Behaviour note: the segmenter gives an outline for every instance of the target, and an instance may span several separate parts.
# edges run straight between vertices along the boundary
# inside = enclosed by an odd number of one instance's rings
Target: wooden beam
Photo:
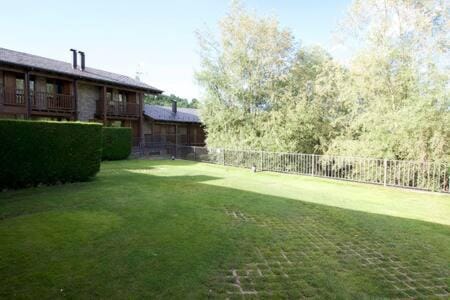
[[[106,126],[107,118],[107,104],[106,100],[107,100],[106,94],[107,94],[106,86],[103,86],[102,92],[103,106],[103,122],[104,126]]]
[[[78,80],[74,80],[73,83],[73,87],[74,105],[74,120],[78,120]]]
[[[5,99],[5,95],[4,80],[4,72],[1,73],[2,79],[1,77],[2,81],[2,85],[0,85],[0,112],[3,112],[3,103]]]
[[[117,85],[107,84],[95,81],[91,81],[80,79],[79,82],[84,84],[102,87],[108,87],[106,88],[116,89],[122,91],[137,93],[142,93],[142,90],[140,89],[134,89],[125,87],[121,85]]]
[[[28,73],[31,75],[48,78],[55,79],[56,79],[73,82],[74,80],[73,78],[65,76],[55,75],[50,74],[41,72],[31,71]]]
[[[19,73],[24,74],[26,72],[25,69],[20,69],[14,68],[4,67],[0,66],[0,70],[10,72]]]
[[[55,112],[37,111],[33,110],[31,113],[31,115],[35,116],[39,116],[54,117],[69,118],[73,117],[73,113],[69,112],[65,113],[61,112]]]
[[[29,119],[31,116],[32,105],[31,98],[30,87],[29,74],[30,73],[26,72],[24,78],[24,93],[26,112],[26,119]]]
[[[190,131],[191,125],[189,124],[187,124],[187,130],[186,128],[187,132],[187,139],[186,141],[187,145],[191,146],[189,145],[191,145],[190,138]]]
[[[4,105],[2,111],[0,112],[7,114],[25,114],[27,113],[25,107],[23,106],[18,106]]]
[[[140,144],[144,143],[144,106],[143,102],[144,100],[143,93],[136,93],[136,100],[139,101],[139,132]]]

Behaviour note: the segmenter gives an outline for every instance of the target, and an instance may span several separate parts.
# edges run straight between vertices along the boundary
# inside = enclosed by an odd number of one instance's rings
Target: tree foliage
[[[146,95],[144,100],[146,104],[158,105],[165,106],[171,106],[173,101],[176,101],[178,107],[191,108],[199,108],[200,104],[198,100],[199,99],[193,99],[189,101],[188,99],[182,98],[177,96],[173,94],[169,95],[165,95],[161,94],[162,95]]]
[[[202,118],[206,125],[208,146],[217,147],[262,149],[272,151],[290,151],[384,157],[400,159],[447,159],[449,154],[450,126],[449,68],[448,44],[449,38],[448,3],[436,0],[423,1],[403,0],[356,0],[352,4],[339,32],[343,45],[349,49],[356,45],[348,65],[339,64],[324,50],[318,47],[299,47],[290,31],[281,27],[275,18],[260,17],[245,10],[239,2],[233,2],[230,12],[219,24],[220,34],[218,39],[207,33],[198,34],[202,66],[196,77],[205,90]]]
[[[354,2],[343,24],[345,37],[348,43],[355,44],[358,40],[360,48],[352,59],[349,69],[351,79],[343,91],[348,99],[357,100],[352,102],[352,112],[346,116],[348,125],[345,132],[334,141],[330,147],[330,152],[385,157],[400,159],[444,159],[449,154],[450,126],[449,112],[450,104],[448,80],[449,63],[448,48],[449,10],[448,3],[437,1],[383,1],[379,0],[359,1]]]

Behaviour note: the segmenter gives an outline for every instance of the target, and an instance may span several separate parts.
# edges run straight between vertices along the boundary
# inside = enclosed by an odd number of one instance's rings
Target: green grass
[[[405,298],[450,297],[450,196],[334,181],[315,178],[267,173],[252,173],[247,170],[181,161],[136,161],[105,162],[98,177],[90,182],[4,192],[0,194],[0,298],[199,298],[301,298],[311,296],[323,298],[363,298],[396,297]]]

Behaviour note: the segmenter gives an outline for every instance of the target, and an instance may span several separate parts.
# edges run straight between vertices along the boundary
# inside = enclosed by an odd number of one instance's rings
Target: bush
[[[34,121],[10,120],[0,120],[0,189],[25,187],[41,184],[51,184],[68,182],[83,181],[87,180],[99,171],[101,159],[101,125],[90,123],[68,122]]]
[[[121,127],[103,127],[103,145],[102,160],[120,160],[128,158],[131,152],[132,142],[132,133],[131,128]]]

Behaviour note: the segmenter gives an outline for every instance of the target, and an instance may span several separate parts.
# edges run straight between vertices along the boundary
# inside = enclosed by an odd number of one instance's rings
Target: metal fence
[[[244,168],[253,168],[257,171],[268,171],[313,176],[380,185],[414,189],[449,193],[450,165],[446,162],[414,161],[393,160],[370,158],[321,155],[294,153],[279,153],[260,151],[217,149],[210,149],[205,147],[183,146],[177,146],[173,145],[170,150],[170,155],[180,159],[211,163]]]

